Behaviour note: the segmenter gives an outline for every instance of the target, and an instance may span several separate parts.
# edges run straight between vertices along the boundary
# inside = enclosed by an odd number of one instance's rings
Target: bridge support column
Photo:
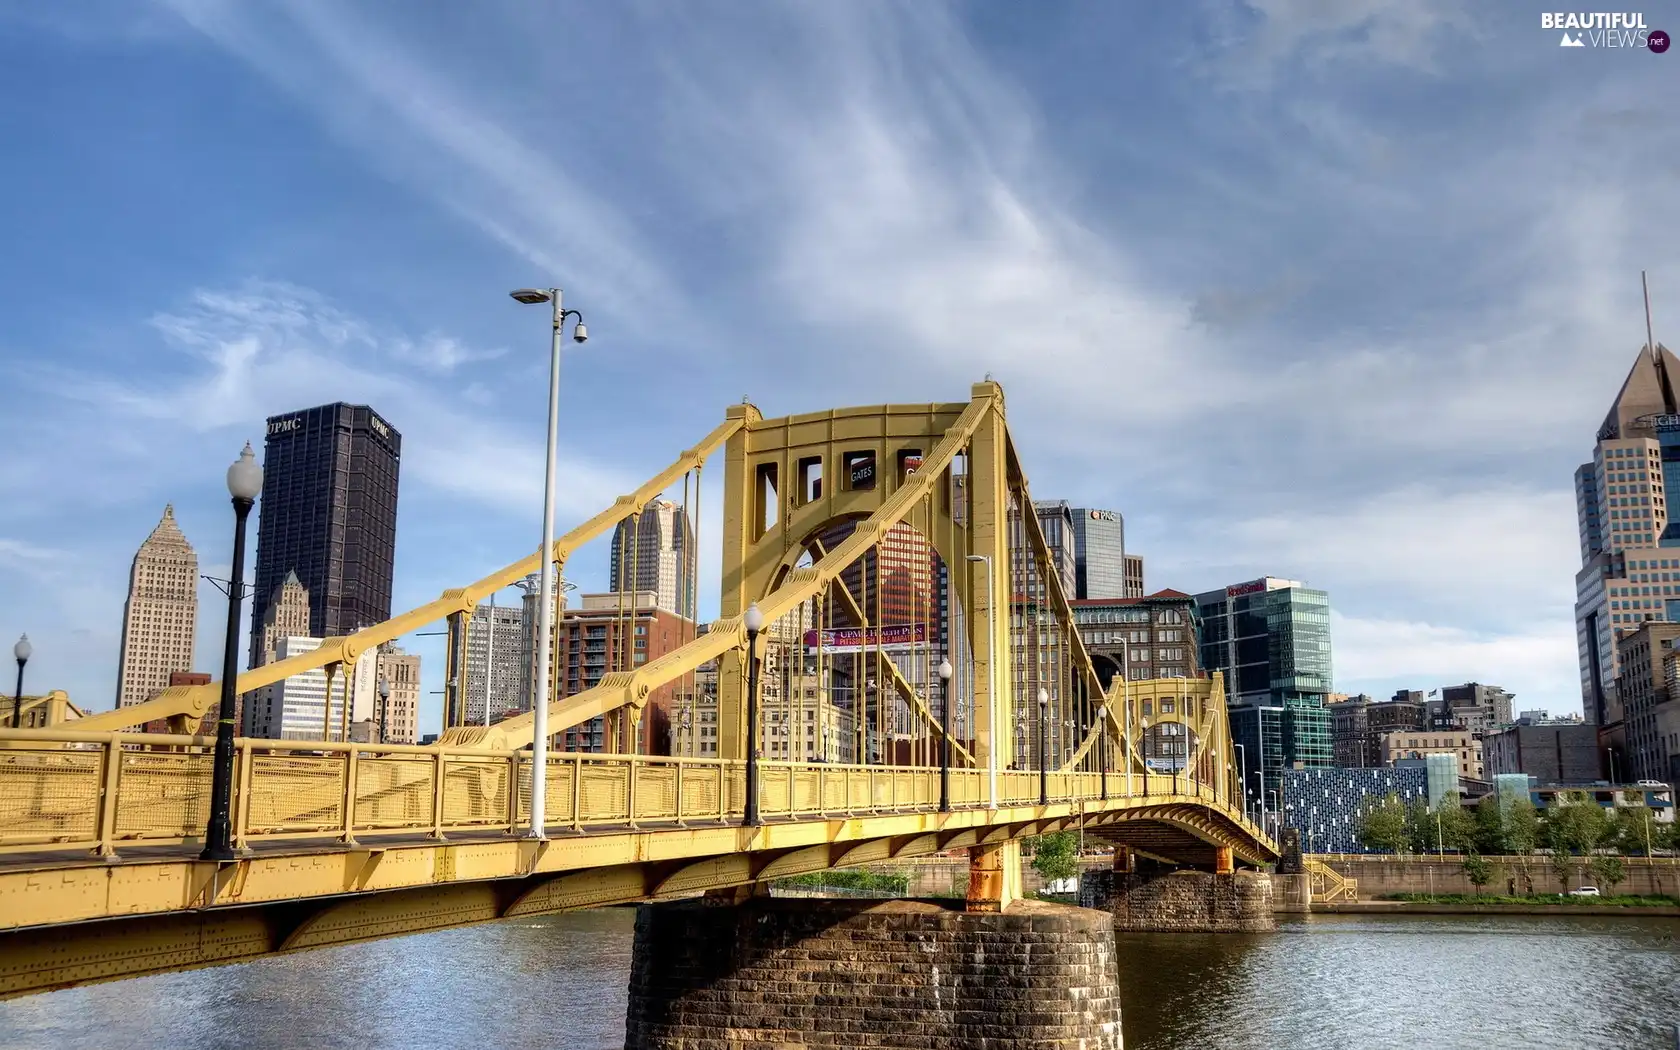
[[[1234,873],[1234,863],[1233,852],[1230,847],[1218,846],[1215,850],[1215,873],[1219,875],[1230,875]]]
[[[1260,932],[1276,929],[1272,898],[1273,884],[1269,874],[1249,871],[1211,872],[1169,869],[1146,861],[1131,872],[1093,870],[1082,874],[1078,901],[1082,906],[1113,912],[1115,929],[1121,932]]]
[[[971,912],[988,913],[1003,911],[1022,896],[1021,858],[1018,839],[1001,843],[969,847],[969,884],[966,896],[966,909]]]
[[[971,914],[952,902],[756,898],[737,907],[706,907],[695,901],[643,905],[638,913],[628,998],[626,1050],[682,1050],[739,1047],[793,1047],[838,1050],[867,1046],[915,1047],[919,1050],[1021,1050],[1054,1046],[1117,1050],[1122,1046],[1112,924],[1102,913],[1026,900],[1003,913]]]
[[[1135,870],[1135,859],[1130,847],[1125,845],[1116,845],[1114,848],[1112,868],[1113,872],[1129,873]]]

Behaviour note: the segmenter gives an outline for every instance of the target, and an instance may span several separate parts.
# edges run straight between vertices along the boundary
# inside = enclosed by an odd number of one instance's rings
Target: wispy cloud
[[[1509,632],[1476,632],[1454,627],[1396,619],[1347,617],[1332,613],[1336,681],[1340,690],[1370,692],[1383,700],[1395,689],[1433,688],[1440,684],[1473,681],[1501,684],[1516,694],[1524,705],[1548,706],[1559,712],[1566,707],[1558,703],[1578,681],[1573,627],[1555,622]]]

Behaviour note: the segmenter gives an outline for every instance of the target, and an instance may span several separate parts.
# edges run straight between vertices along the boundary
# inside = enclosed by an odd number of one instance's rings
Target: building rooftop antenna
[[[1650,301],[1646,271],[1641,270],[1642,289],[1644,300],[1645,319],[1647,330],[1647,347],[1655,358],[1656,352],[1656,345],[1653,338]]]

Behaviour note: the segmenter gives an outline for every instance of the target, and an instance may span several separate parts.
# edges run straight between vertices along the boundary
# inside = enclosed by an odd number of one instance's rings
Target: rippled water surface
[[[1672,1050],[1680,1006],[1680,919],[1395,916],[1298,918],[1269,935],[1122,935],[1118,940],[1127,1050],[1385,1048],[1512,1050]],[[312,952],[242,965],[113,983],[0,1003],[0,1049],[101,1050],[108,1048],[353,1049],[476,1047],[600,1050],[622,1047],[633,910],[610,909],[528,921],[503,923]]]

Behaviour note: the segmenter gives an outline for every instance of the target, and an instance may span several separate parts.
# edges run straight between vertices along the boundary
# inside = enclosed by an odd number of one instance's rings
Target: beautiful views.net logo
[[[1641,12],[1549,12],[1540,14],[1542,30],[1562,31],[1559,47],[1645,48],[1659,55],[1667,50],[1671,41],[1667,31],[1648,29]]]

